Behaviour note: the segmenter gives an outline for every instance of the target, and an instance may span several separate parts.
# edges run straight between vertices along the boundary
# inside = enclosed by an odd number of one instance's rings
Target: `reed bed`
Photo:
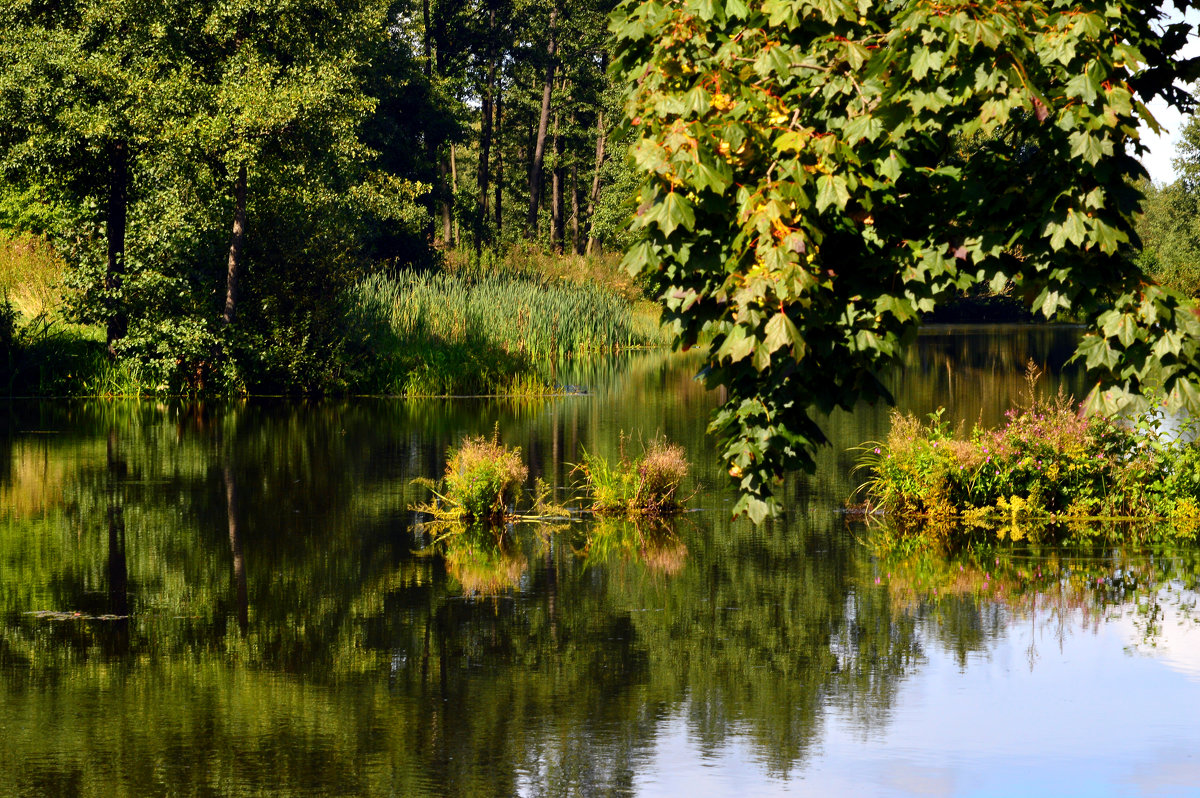
[[[568,354],[588,352],[611,352],[658,343],[656,319],[648,319],[648,310],[636,307],[608,288],[594,283],[547,283],[519,276],[403,272],[394,277],[374,274],[355,287],[352,302],[364,313],[384,319],[398,339],[415,341],[435,339],[443,343],[469,343],[477,340],[504,352],[537,360],[548,360]]]

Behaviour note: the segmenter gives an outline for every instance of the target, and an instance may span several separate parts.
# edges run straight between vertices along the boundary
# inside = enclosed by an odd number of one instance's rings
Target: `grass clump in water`
[[[640,458],[632,459],[626,455],[626,439],[622,437],[620,459],[612,465],[601,456],[584,452],[582,461],[575,469],[583,475],[584,488],[590,497],[591,511],[599,515],[660,516],[672,514],[683,509],[683,501],[678,492],[691,467],[682,448],[661,438],[654,439],[645,448]]]
[[[497,430],[490,439],[482,437],[464,438],[459,445],[450,450],[444,476],[439,484],[428,480],[417,480],[429,487],[435,498],[431,502],[416,506],[417,510],[431,514],[437,521],[472,523],[476,522],[501,523],[513,514],[513,506],[528,474],[518,447],[506,447],[499,442]]]
[[[1030,368],[1028,392],[1021,406],[1008,412],[1004,427],[988,429],[977,426],[968,434],[953,433],[937,411],[924,424],[913,416],[894,413],[887,441],[864,444],[859,465],[870,473],[864,487],[870,503],[896,518],[932,521],[946,529],[965,525],[1009,530],[1015,538],[1029,525],[1022,521],[1088,519],[1169,519],[1178,524],[1200,515],[1200,446],[1178,431],[1171,433],[1160,410],[1132,419],[1081,416],[1073,400],[1062,393],[1048,401],[1037,398],[1033,389],[1039,372]]]

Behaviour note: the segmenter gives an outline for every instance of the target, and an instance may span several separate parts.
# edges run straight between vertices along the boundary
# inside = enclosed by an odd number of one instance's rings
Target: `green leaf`
[[[731,186],[732,176],[729,172],[728,167],[723,165],[724,169],[715,168],[703,162],[693,164],[692,184],[699,190],[711,190],[719,194],[724,192]]]
[[[850,198],[848,187],[845,179],[838,175],[825,174],[818,178],[818,192],[816,200],[816,207],[818,212],[822,212],[830,206],[835,206],[839,209],[844,209]]]
[[[771,353],[788,344],[792,347],[793,357],[797,360],[802,359],[807,351],[807,347],[799,331],[785,312],[781,311],[772,316],[765,326],[764,346],[767,352]]]
[[[759,344],[754,349],[753,364],[755,369],[760,372],[766,371],[770,367],[771,361],[771,353],[766,346]]]
[[[1071,155],[1080,157],[1088,163],[1093,165],[1099,163],[1101,159],[1107,155],[1112,155],[1113,150],[1112,143],[1106,136],[1094,134],[1087,131],[1074,131],[1069,138],[1071,145]]]
[[[873,141],[883,132],[883,121],[872,115],[857,116],[849,122],[844,129],[844,135],[847,141],[856,144],[862,140]]]
[[[623,269],[632,277],[636,277],[652,263],[652,256],[653,250],[649,241],[641,241],[627,250],[621,262]]]
[[[1090,104],[1095,101],[1101,88],[1098,82],[1096,82],[1090,73],[1085,72],[1072,77],[1067,83],[1066,88],[1068,96],[1081,98],[1086,104]]]
[[[676,229],[683,228],[689,230],[693,229],[695,224],[694,212],[690,202],[679,192],[672,191],[666,194],[646,215],[647,221],[656,222],[664,235],[669,237]]]
[[[941,68],[945,56],[944,52],[935,52],[925,47],[918,47],[914,50],[910,63],[911,74],[914,80],[921,80],[931,71],[935,71]]]
[[[744,328],[739,326],[733,328],[715,354],[715,359],[719,362],[727,361],[737,362],[745,358],[754,351],[755,339],[749,336]]]

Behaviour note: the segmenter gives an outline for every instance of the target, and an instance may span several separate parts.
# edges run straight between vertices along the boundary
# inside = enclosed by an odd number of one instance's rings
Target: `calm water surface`
[[[886,435],[887,409],[869,407],[828,421],[835,446],[822,453],[818,474],[785,485],[789,517],[760,528],[727,519],[732,499],[703,432],[714,398],[691,379],[696,362],[653,353],[563,376],[591,393],[524,403],[493,400],[250,402],[213,405],[90,402],[20,403],[0,407],[0,795],[689,795],[1200,795],[1200,632],[1194,619],[1200,559],[1195,549],[1122,547],[1096,539],[1058,548],[1006,545],[944,555],[882,555],[839,508],[854,487],[852,444]],[[497,426],[504,441],[522,446],[531,470],[569,500],[572,465],[584,450],[616,456],[624,433],[643,438],[662,431],[696,459],[694,512],[666,527],[623,524],[517,525],[499,548],[483,537],[435,545],[406,507],[423,496],[411,479],[440,474],[446,445]],[[1062,366],[1074,345],[1072,330],[988,329],[927,334],[892,382],[900,407],[923,414],[943,405],[955,419],[997,421],[1022,390],[1022,366],[1031,355],[1049,368],[1042,388],[1082,392],[1081,377]]]

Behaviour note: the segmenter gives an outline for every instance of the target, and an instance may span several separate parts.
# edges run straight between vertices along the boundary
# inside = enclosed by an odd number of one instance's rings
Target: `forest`
[[[549,388],[546,363],[580,350],[609,350],[659,342],[655,310],[614,264],[626,242],[632,177],[626,166],[619,93],[608,73],[612,2],[401,2],[153,3],[86,0],[66,3],[6,3],[0,15],[6,34],[0,44],[0,297],[1,390],[9,394],[415,393],[537,391]]]

